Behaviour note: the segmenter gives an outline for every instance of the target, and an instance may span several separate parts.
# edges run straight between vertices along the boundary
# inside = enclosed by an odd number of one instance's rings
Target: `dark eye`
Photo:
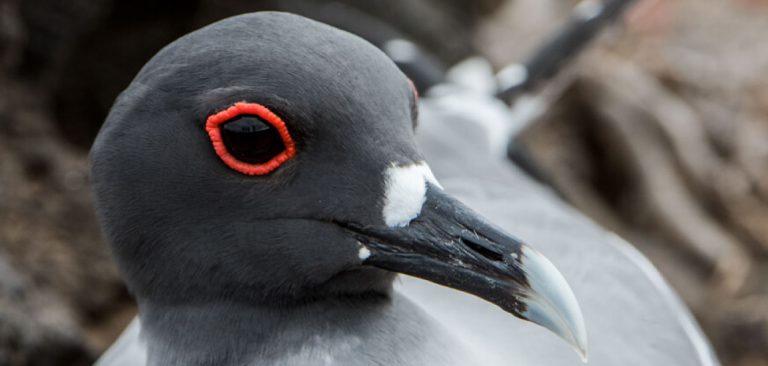
[[[249,175],[263,175],[268,174],[276,169],[286,161],[294,157],[295,153],[294,143],[283,120],[264,106],[256,103],[249,103],[241,102],[208,117],[205,128],[213,144],[215,152],[227,166],[241,173]]]
[[[276,128],[258,116],[248,115],[242,115],[221,125],[221,136],[224,144],[231,155],[240,161],[252,164],[261,164],[267,162],[286,149],[281,137]]]

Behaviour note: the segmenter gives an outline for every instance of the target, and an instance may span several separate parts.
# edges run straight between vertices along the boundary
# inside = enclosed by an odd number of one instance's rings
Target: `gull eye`
[[[275,127],[257,116],[251,115],[242,115],[224,123],[220,127],[222,140],[228,151],[235,158],[243,162],[251,164],[261,164],[266,163],[285,149],[285,145]]]
[[[292,139],[284,122],[281,118],[262,105],[255,103],[237,103],[227,109],[207,117],[206,128],[216,153],[227,166],[241,173],[249,175],[262,175],[269,174],[295,155],[295,147]]]
[[[412,127],[415,129],[418,123],[418,104],[419,94],[417,89],[415,85],[412,80],[408,79],[408,81],[412,97],[410,100],[410,109],[412,121]]]

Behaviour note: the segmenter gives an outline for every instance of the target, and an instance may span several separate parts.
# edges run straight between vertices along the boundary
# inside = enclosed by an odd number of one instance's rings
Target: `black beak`
[[[585,359],[587,343],[586,332],[581,311],[573,293],[560,272],[542,255],[501,230],[486,222],[477,214],[433,185],[428,184],[426,200],[418,217],[404,227],[364,226],[349,224],[344,225],[370,253],[364,260],[364,264],[410,275],[473,294],[493,303],[517,317],[540,325],[550,330],[570,344]]]

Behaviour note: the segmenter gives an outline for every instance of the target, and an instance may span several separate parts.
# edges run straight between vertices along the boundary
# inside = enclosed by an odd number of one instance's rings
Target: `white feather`
[[[386,225],[390,227],[402,227],[406,226],[419,215],[426,198],[427,182],[431,183],[436,186],[440,186],[427,164],[423,162],[404,166],[392,165],[385,173],[385,186],[384,205],[382,214]]]

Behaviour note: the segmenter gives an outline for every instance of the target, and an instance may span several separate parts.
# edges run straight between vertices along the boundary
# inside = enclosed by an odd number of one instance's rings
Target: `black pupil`
[[[230,154],[237,159],[243,162],[253,164],[259,164],[267,162],[280,153],[285,150],[285,145],[280,135],[274,126],[257,116],[251,115],[244,115],[236,118],[221,125],[220,129],[223,142]]]

